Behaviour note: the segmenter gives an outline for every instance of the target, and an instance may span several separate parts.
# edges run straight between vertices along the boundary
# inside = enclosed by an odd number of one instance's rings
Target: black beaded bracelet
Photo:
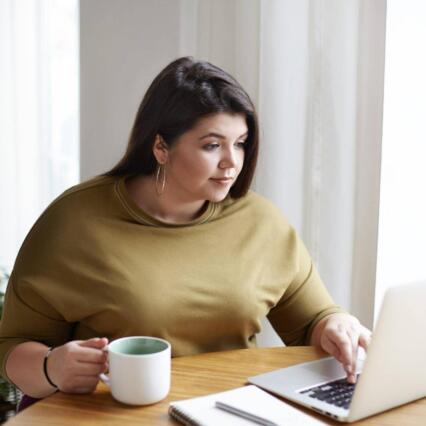
[[[53,383],[48,374],[47,369],[47,360],[51,353],[53,348],[51,347],[49,347],[47,352],[44,358],[43,367],[44,374],[46,379],[53,388],[54,386],[57,390],[58,386],[57,385]]]

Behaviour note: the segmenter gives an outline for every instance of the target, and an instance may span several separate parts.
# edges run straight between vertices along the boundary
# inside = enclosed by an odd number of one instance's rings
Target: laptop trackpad
[[[297,365],[278,370],[251,378],[250,382],[262,386],[262,384],[271,386],[273,388],[290,391],[296,391],[311,387],[311,386],[323,383],[344,377],[346,375],[343,368],[340,363],[333,358],[327,358],[316,361]]]
[[[326,358],[324,359],[299,365],[294,368],[301,368],[305,371],[314,373],[321,376],[329,377],[334,378],[338,378],[341,376],[346,376],[345,372],[342,365],[336,360],[333,358]],[[365,356],[359,356],[356,365],[356,369],[358,373],[362,371]]]
[[[311,362],[297,366],[303,371],[314,373],[316,376],[328,378],[332,379],[334,378],[338,378],[342,376],[346,375],[344,370],[341,364],[333,358],[326,358],[328,359],[323,359],[316,362]]]

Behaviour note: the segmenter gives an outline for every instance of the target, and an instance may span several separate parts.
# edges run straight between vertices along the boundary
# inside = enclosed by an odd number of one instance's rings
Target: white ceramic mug
[[[118,339],[113,341],[108,345],[109,363],[109,375],[101,374],[99,378],[110,387],[112,395],[119,402],[132,405],[146,405],[155,403],[165,398],[170,391],[171,369],[171,346],[169,342],[159,338],[144,336],[132,336]]]

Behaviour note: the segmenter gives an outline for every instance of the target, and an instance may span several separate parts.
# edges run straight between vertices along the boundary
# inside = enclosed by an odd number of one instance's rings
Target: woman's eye
[[[238,147],[243,148],[244,148],[244,146],[246,142],[244,141],[240,141],[236,143]]]
[[[216,143],[211,143],[206,145],[205,146],[204,144],[203,149],[207,151],[211,151],[215,149],[220,145]]]

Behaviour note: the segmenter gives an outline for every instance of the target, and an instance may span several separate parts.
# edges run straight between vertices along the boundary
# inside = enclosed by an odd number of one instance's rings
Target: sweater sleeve
[[[59,346],[70,340],[74,333],[82,307],[88,305],[89,295],[84,290],[84,285],[74,271],[79,271],[80,247],[89,246],[84,235],[77,230],[83,230],[82,221],[75,218],[80,211],[75,205],[68,203],[68,197],[60,196],[41,214],[26,237],[18,253],[5,296],[3,313],[0,323],[0,374],[8,380],[5,367],[9,354],[18,344],[29,341],[36,341],[51,346]],[[92,246],[87,249],[95,251]]]
[[[296,254],[295,259],[297,263],[296,273],[293,279],[276,305],[272,308],[267,316],[273,327],[285,344],[294,346],[299,345],[309,345],[312,332],[316,324],[323,318],[334,313],[345,312],[342,308],[335,304],[324,285],[317,271],[305,246],[299,237],[295,246]]]
[[[37,341],[45,344],[49,346],[54,346],[62,344],[67,341],[71,332],[72,325],[59,317],[50,305],[35,293],[30,296],[30,300],[24,300],[18,293],[12,275],[6,293],[3,314],[0,323],[0,372],[1,376],[8,380],[5,367],[8,355],[18,344],[30,341]]]

